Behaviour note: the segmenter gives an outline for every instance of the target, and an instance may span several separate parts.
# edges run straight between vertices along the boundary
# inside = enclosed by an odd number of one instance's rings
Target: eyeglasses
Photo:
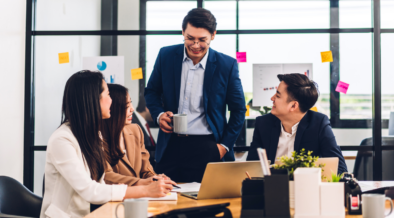
[[[190,39],[184,39],[184,43],[185,41],[188,46],[192,46],[196,44],[196,43],[202,47],[208,47],[206,46],[210,45],[210,43],[203,41],[194,41]]]

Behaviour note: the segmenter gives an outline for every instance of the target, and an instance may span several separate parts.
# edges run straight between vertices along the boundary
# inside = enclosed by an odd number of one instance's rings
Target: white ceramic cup
[[[125,202],[119,203],[116,207],[115,212],[116,218],[118,218],[117,211],[118,213],[118,207],[121,205],[125,206],[124,207],[124,218],[147,218],[148,216],[148,200],[142,199],[127,199],[123,201]]]
[[[178,133],[185,133],[187,130],[188,125],[187,114],[174,114],[173,117],[173,132]]]
[[[362,197],[362,212],[363,218],[383,218],[391,214],[393,210],[393,204],[391,198],[385,197],[385,195],[381,194],[363,194]],[[385,202],[386,200],[390,201],[391,208],[389,213],[385,215]]]

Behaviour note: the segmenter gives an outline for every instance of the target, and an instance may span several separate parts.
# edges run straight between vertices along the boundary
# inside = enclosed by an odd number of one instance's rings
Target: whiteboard
[[[100,71],[103,75],[106,82],[107,83],[114,83],[122,85],[124,85],[124,57],[122,56],[99,56],[95,57],[83,57],[83,70]]]
[[[271,98],[276,92],[276,90],[280,82],[276,75],[281,74],[285,74],[298,73],[306,75],[311,79],[313,78],[313,63],[301,63],[299,64],[253,64],[253,107],[258,106],[272,106]]]

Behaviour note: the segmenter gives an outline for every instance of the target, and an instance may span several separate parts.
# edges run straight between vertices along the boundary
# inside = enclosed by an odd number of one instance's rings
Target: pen
[[[157,175],[151,170],[148,166],[148,169],[152,174]],[[180,187],[175,185],[171,185],[176,188],[182,188]],[[153,177],[153,181],[158,181],[158,179],[154,178]]]
[[[246,174],[249,179],[251,179],[251,178],[250,174],[246,171],[245,172]]]

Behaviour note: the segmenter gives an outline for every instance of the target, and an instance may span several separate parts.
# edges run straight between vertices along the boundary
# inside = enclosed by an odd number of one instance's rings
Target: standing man
[[[153,118],[160,127],[159,135],[156,147],[156,172],[165,174],[175,181],[180,182],[201,182],[207,163],[225,160],[234,160],[233,147],[244,122],[246,109],[243,90],[239,76],[237,63],[235,59],[211,49],[210,45],[216,34],[216,19],[210,11],[200,8],[189,11],[182,24],[182,32],[184,39],[184,44],[165,47],[160,50],[151,76],[145,91],[145,100]],[[170,123],[172,123],[172,116],[177,113],[187,114],[188,122],[187,132],[180,134],[174,133]],[[228,123],[226,117],[226,105],[231,112]]]

